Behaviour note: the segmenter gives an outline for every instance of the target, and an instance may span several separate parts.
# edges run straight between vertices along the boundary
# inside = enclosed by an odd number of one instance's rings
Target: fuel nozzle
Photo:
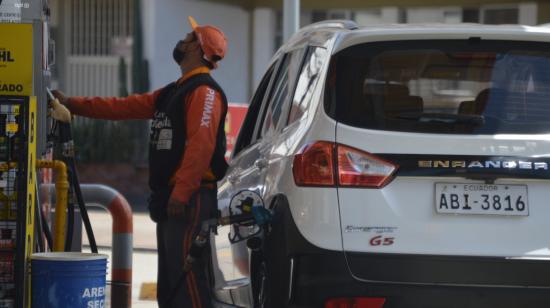
[[[202,251],[205,245],[207,244],[210,233],[212,229],[219,225],[242,224],[242,223],[251,224],[251,223],[256,225],[261,226],[271,222],[272,218],[271,212],[262,206],[251,206],[241,213],[243,214],[209,219],[202,222],[201,229],[195,239],[186,258],[183,269],[185,273],[190,270],[194,262],[202,256]],[[247,238],[240,238],[236,240],[229,239],[233,243],[243,240]]]
[[[250,206],[250,208],[245,211],[241,214],[233,215],[228,216],[219,218],[219,225],[240,224],[251,224],[260,226],[266,224],[272,220],[272,216],[271,212],[262,206]]]
[[[46,91],[50,99],[50,104],[51,110],[50,114],[52,118],[60,122],[66,123],[70,123],[71,121],[71,112],[62,104],[60,102],[52,93],[49,88],[46,88]]]
[[[51,110],[50,115],[52,118],[58,122],[58,140],[62,147],[62,153],[64,157],[74,157],[74,142],[72,136],[71,130],[70,123],[72,119],[71,112],[54,96],[49,88],[45,88],[50,100],[50,106]]]

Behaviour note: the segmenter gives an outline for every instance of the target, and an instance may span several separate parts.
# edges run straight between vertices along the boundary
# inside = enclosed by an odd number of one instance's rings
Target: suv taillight
[[[334,165],[334,160],[335,144],[330,142],[320,141],[303,147],[301,152],[294,157],[293,170],[294,180],[298,186],[335,186]]]
[[[385,186],[391,179],[398,166],[394,164],[379,158],[369,153],[343,145],[337,145],[338,161],[338,185],[348,187],[360,187],[381,188]]]
[[[391,181],[393,175],[399,166],[379,158],[369,153],[347,146],[324,141],[319,141],[306,146],[295,156],[293,166],[293,172],[295,183],[299,186],[334,186],[337,182],[339,186],[346,187],[381,188]]]

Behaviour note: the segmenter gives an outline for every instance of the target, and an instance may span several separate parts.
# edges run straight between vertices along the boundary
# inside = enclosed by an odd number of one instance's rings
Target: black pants
[[[201,188],[198,192],[194,194],[188,206],[190,207],[185,218],[175,218],[169,217],[157,223],[157,231],[158,263],[157,298],[160,308],[207,308],[212,307],[204,260],[198,260],[194,263],[193,268],[187,275],[184,282],[177,285],[178,281],[182,274],[183,264],[192,243],[200,230],[202,221],[209,219],[217,204],[216,189]],[[173,291],[177,287],[177,293],[168,304],[164,304]],[[208,245],[205,250],[208,250]]]

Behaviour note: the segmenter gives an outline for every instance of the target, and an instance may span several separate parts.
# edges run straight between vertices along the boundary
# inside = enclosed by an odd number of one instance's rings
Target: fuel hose
[[[69,200],[67,206],[67,231],[65,243],[65,249],[64,249],[66,252],[71,251],[72,247],[72,242],[74,234],[74,216],[75,218],[74,212],[75,210],[73,202],[73,198],[69,198]],[[71,174],[69,172],[69,179],[71,178]]]
[[[74,157],[68,159],[68,165],[72,175],[71,180],[75,193],[84,225],[85,227],[88,239],[92,253],[98,253],[98,250],[95,238],[91,224],[86,206],[85,205],[76,168],[76,165]]]
[[[73,141],[70,123],[72,118],[70,111],[53,95],[50,89],[46,88],[46,92],[50,98],[50,104],[52,108],[51,115],[55,121],[59,129],[59,140],[62,146],[62,152],[69,170],[70,180],[71,184],[73,187],[87,235],[91,250],[94,254],[98,252],[97,246],[91,224],[81,191],[76,165],[76,161],[74,153],[74,143]],[[69,229],[67,240],[72,242],[72,235],[74,231],[74,206],[72,206],[73,212],[68,215],[73,217],[73,228]],[[68,245],[65,246],[66,250]]]
[[[38,185],[38,181],[35,181],[35,196],[36,200],[35,205],[34,211],[35,209],[35,217],[37,217],[36,222],[35,228],[37,232],[37,243],[39,250],[39,252],[45,252],[45,248],[44,244],[43,235],[42,235],[44,228],[42,222],[42,213],[40,207],[39,194]]]
[[[201,223],[201,228],[191,245],[189,252],[185,259],[183,269],[175,284],[159,307],[169,307],[181,287],[182,287],[188,273],[191,269],[192,264],[197,260],[201,258],[204,248],[208,242],[209,235],[212,229],[219,225],[246,224],[257,224],[262,227],[265,224],[271,220],[271,213],[263,207],[256,206],[252,208],[251,213],[246,213],[228,216],[217,219],[215,218],[206,220]]]
[[[76,165],[76,161],[74,153],[74,144],[72,138],[71,127],[69,123],[59,122],[59,135],[61,143],[63,147],[62,152],[69,170],[69,178],[76,197],[77,201],[88,239],[92,253],[97,253],[98,251],[96,242],[86,206],[83,197],[78,176]],[[72,238],[72,231],[67,232],[71,234],[71,240]],[[73,221],[74,219],[74,209],[73,211]]]

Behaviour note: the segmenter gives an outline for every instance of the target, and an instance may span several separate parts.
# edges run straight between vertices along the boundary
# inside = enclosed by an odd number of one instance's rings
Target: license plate
[[[495,215],[518,216],[529,216],[529,211],[527,193],[527,185],[481,184],[441,183],[435,183],[435,204],[437,213],[448,214],[484,214]]]

